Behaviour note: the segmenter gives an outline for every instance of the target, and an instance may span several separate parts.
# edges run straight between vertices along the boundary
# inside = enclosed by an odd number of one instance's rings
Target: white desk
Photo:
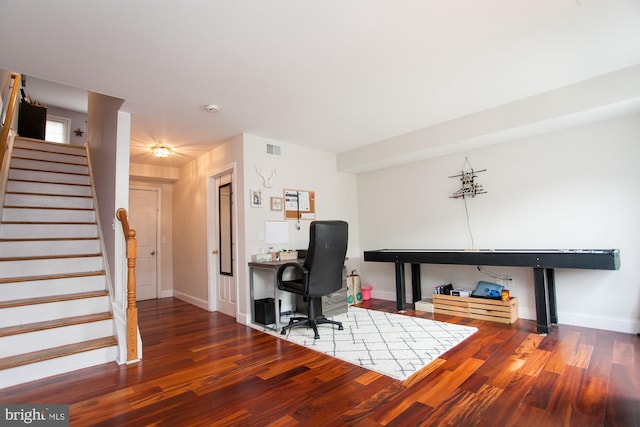
[[[249,272],[249,281],[250,287],[249,291],[251,310],[251,322],[256,325],[255,318],[254,289],[254,273],[256,269],[271,271],[273,276],[273,289],[274,287],[273,295],[275,307],[275,330],[280,330],[280,311],[278,294],[279,290],[277,284],[277,272],[281,265],[294,262],[300,264],[304,263],[304,259],[297,259],[295,260],[274,261],[266,262],[248,262]],[[268,325],[264,325],[265,327],[269,327]]]

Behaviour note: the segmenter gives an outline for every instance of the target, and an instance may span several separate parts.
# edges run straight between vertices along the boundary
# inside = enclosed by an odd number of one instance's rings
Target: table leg
[[[550,269],[546,269],[546,278],[547,292],[549,304],[550,321],[553,325],[558,323],[557,306],[556,300],[555,279],[554,269],[548,268]]]
[[[405,274],[404,263],[400,262],[395,262],[396,289],[397,310],[403,313],[406,309],[406,302],[405,279]]]
[[[279,290],[277,282],[277,270],[274,270],[273,282],[274,290],[274,302],[275,308],[274,306],[275,318],[275,329],[278,330],[280,329],[280,319],[281,313],[280,311]]]
[[[251,267],[249,267],[249,295],[251,318],[250,322],[255,324],[255,315],[254,292],[254,269]]]
[[[421,279],[420,264],[411,264],[412,282],[412,290],[413,302],[414,304],[422,299],[421,296]]]
[[[535,299],[536,307],[537,332],[540,333],[546,334],[550,332],[550,315],[548,302],[549,298],[547,287],[545,283],[545,269],[541,268],[533,268],[534,278]]]

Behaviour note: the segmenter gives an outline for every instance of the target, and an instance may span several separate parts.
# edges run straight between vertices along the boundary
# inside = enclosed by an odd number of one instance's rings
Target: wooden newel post
[[[136,279],[135,270],[137,254],[136,230],[130,229],[127,216],[127,211],[122,208],[117,210],[116,216],[121,221],[126,242],[127,275],[127,360],[129,361],[138,359],[137,336],[138,315],[136,301]]]
[[[128,269],[127,276],[127,350],[127,359],[130,361],[138,358],[137,339],[137,330],[138,318],[136,300],[136,278],[135,271],[137,252],[137,242],[135,238],[136,230],[129,230],[127,234],[127,265]]]

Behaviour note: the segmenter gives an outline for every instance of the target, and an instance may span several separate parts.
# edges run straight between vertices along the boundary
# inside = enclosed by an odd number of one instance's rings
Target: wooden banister
[[[137,254],[137,242],[135,237],[136,231],[130,228],[126,209],[120,207],[116,213],[116,217],[122,224],[124,234],[126,241],[127,276],[127,360],[129,361],[138,359],[137,337],[138,319],[136,300],[136,281],[135,270]]]
[[[13,118],[17,103],[18,94],[21,84],[21,74],[12,73],[11,78],[13,82],[12,90],[10,96],[5,117],[5,120],[0,133],[0,165],[2,165],[7,142],[8,141],[9,131]]]

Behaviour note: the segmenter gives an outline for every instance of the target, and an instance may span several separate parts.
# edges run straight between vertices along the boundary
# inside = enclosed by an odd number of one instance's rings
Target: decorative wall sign
[[[463,165],[463,169],[460,174],[449,176],[449,178],[460,178],[461,184],[460,188],[451,195],[450,198],[464,198],[462,199],[472,198],[479,194],[485,194],[486,192],[482,185],[478,184],[475,179],[477,178],[476,173],[485,172],[486,169],[475,171],[471,166],[467,158],[465,158],[465,164]],[[465,170],[466,165],[470,169]]]

